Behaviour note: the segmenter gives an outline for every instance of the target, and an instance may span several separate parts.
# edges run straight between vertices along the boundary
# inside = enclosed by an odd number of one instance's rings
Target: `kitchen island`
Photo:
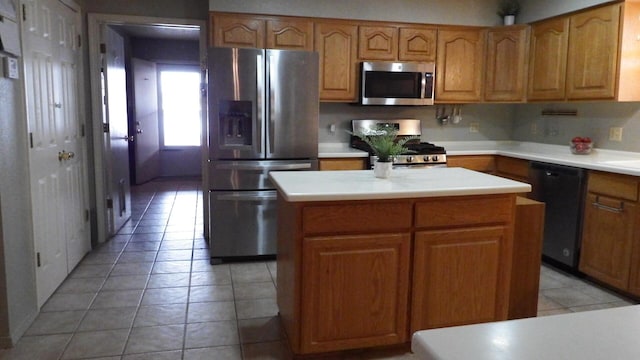
[[[461,168],[434,168],[415,170],[396,170],[389,179],[374,178],[372,171],[298,172],[271,172],[271,178],[278,190],[278,257],[277,296],[281,319],[293,353],[300,355],[409,343],[411,333],[419,330],[508,319],[516,194],[530,191],[530,185]]]

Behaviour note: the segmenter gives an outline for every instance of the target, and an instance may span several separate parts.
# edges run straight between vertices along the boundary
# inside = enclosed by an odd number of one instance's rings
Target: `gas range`
[[[446,152],[444,148],[427,142],[412,141],[406,142],[405,146],[410,150],[405,154],[396,156],[393,161],[394,167],[409,167],[413,168],[436,167],[446,167],[447,162],[446,157]],[[421,136],[421,127],[420,120],[416,119],[395,119],[393,120],[352,120],[352,132],[356,133],[372,129],[377,129],[381,126],[392,128],[398,131],[398,138],[416,136]],[[373,153],[371,149],[366,143],[356,136],[351,135],[351,147],[365,151],[370,152],[370,166],[374,164],[377,158]]]

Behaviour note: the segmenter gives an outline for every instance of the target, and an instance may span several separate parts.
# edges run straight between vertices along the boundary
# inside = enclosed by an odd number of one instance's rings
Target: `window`
[[[161,113],[162,130],[161,140],[163,147],[184,147],[201,145],[201,97],[200,93],[201,77],[199,68],[195,66],[183,66],[163,65],[159,67],[159,98]]]

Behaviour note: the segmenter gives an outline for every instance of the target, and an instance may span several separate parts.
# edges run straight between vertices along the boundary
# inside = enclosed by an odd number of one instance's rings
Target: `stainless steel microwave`
[[[434,105],[435,68],[435,63],[375,62],[362,62],[361,67],[360,105]]]

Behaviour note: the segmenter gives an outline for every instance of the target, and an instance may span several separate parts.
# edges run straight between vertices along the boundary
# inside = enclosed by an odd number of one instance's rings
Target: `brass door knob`
[[[75,154],[74,152],[67,152],[64,150],[62,150],[62,151],[58,153],[58,161],[67,160],[74,158]]]

